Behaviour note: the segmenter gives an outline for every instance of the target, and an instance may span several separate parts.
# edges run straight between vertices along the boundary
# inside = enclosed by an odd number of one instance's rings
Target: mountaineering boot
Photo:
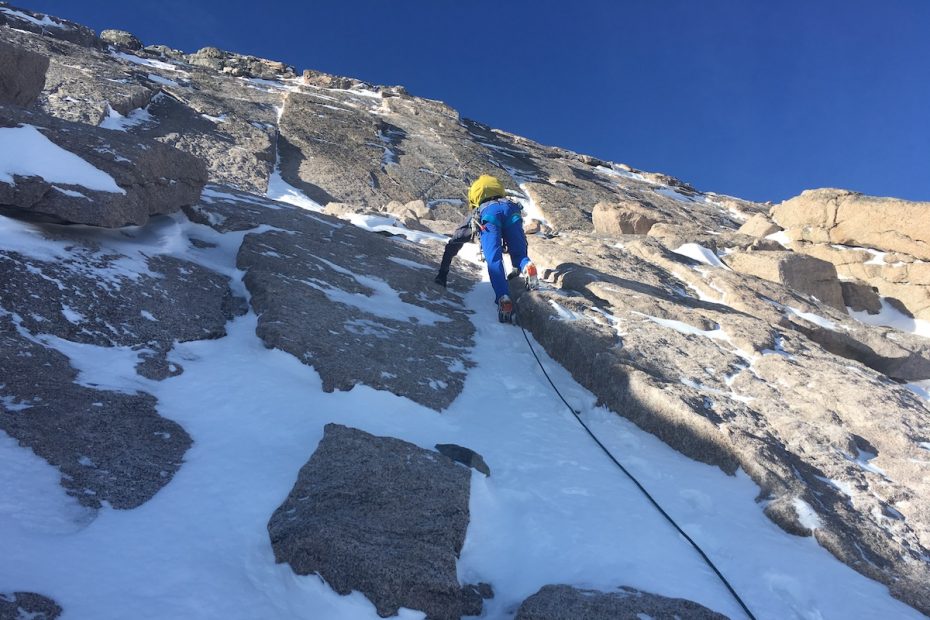
[[[506,295],[500,297],[498,304],[498,314],[499,322],[504,323],[508,323],[512,322],[513,312],[513,303],[510,297]]]
[[[537,268],[534,263],[531,261],[524,266],[523,274],[525,286],[527,290],[534,290],[538,288],[539,284]]]
[[[520,275],[520,271],[516,268],[512,268],[512,270],[508,273],[506,277],[508,281],[513,279],[519,276]]]

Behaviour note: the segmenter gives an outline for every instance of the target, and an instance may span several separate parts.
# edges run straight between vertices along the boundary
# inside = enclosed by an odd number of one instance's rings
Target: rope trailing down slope
[[[569,410],[573,413],[574,417],[607,456],[635,485],[664,518],[686,539],[717,576],[738,603],[750,620],[757,619],[727,579],[703,550],[677,523],[662,507],[657,501],[627,468],[617,460],[610,451],[598,438],[581,418],[581,412],[572,407],[562,394],[549,375],[534,348],[528,336],[526,329],[521,326],[524,337],[530,350],[547,380],[555,392]]]

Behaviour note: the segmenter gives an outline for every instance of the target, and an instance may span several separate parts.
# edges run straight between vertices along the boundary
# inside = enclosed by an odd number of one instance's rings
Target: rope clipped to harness
[[[676,522],[628,469],[614,457],[610,451],[598,438],[581,418],[581,412],[577,410],[567,401],[553,381],[536,352],[530,340],[526,328],[520,327],[529,348],[539,366],[550,385],[561,400],[588,434],[608,457],[635,485],[656,509],[695,550],[721,581],[745,613],[750,620],[757,620],[746,604],[737,593],[731,584],[708,556],[701,548]]]

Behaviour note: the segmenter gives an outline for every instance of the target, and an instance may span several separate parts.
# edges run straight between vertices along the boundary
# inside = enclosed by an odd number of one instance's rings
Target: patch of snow
[[[158,320],[152,313],[146,310],[141,310],[140,315],[147,320],[155,322],[159,321]]]
[[[45,14],[42,19],[38,19],[21,11],[19,11],[6,7],[0,7],[0,12],[4,13],[18,19],[23,20],[38,26],[60,29],[70,29],[67,25],[54,20]]]
[[[707,248],[697,243],[685,243],[673,251],[673,252],[687,257],[710,266],[721,268],[729,270],[729,267],[723,264],[714,252]]]
[[[351,306],[370,314],[383,318],[404,322],[412,321],[430,326],[451,320],[421,306],[408,303],[402,300],[396,290],[383,280],[367,275],[358,274],[320,257],[313,257],[337,272],[350,277],[362,286],[370,290],[372,294],[354,293],[333,287],[322,281],[316,280],[302,280],[304,284],[322,292],[333,302]]]
[[[180,84],[173,80],[163,77],[159,75],[150,73],[147,76],[149,80],[156,83],[164,86],[175,87],[180,87]]]
[[[656,193],[666,197],[672,198],[679,201],[686,202],[696,202],[696,200],[690,196],[683,194],[668,186],[663,186],[654,190]]]
[[[14,184],[13,175],[43,177],[47,182],[82,186],[92,190],[123,194],[127,192],[118,186],[112,176],[95,167],[75,154],[68,151],[55,144],[32,125],[24,125],[17,127],[0,128],[0,183]]]
[[[404,236],[409,240],[417,243],[429,240],[446,242],[448,238],[447,236],[435,233],[414,231],[402,226],[395,217],[364,214],[350,214],[347,219],[355,226],[374,232],[386,232],[395,235]]]
[[[519,186],[525,196],[512,196],[523,208],[525,219],[538,221],[545,226],[550,226],[542,211],[531,197],[525,183],[521,183]]]
[[[276,165],[269,178],[268,188],[265,194],[267,198],[277,201],[286,203],[307,210],[317,212],[323,211],[323,206],[307,197],[302,191],[286,182],[282,177],[280,173],[280,168]]]
[[[387,259],[395,263],[409,268],[416,269],[432,271],[434,267],[410,260],[392,256]]]
[[[82,314],[76,311],[72,308],[66,304],[62,304],[62,314],[65,318],[67,320],[73,324],[78,324],[83,322],[87,319]]]
[[[175,65],[170,63],[141,57],[123,52],[111,51],[110,54],[115,57],[131,63],[151,68],[176,72],[180,69]]]
[[[633,311],[634,314],[641,316],[657,324],[667,328],[672,329],[680,333],[688,335],[696,335],[714,339],[729,341],[729,337],[723,331],[719,326],[713,330],[703,330],[686,323],[676,320],[660,318]]]
[[[639,181],[655,185],[656,183],[648,179],[640,174],[616,168],[598,165],[595,169],[600,172],[605,174],[611,176]]]
[[[53,185],[52,188],[57,191],[64,195],[75,198],[81,198],[85,200],[90,201],[91,199],[83,193],[71,190],[66,189]]]
[[[584,317],[566,308],[554,300],[550,299],[549,304],[556,310],[559,320],[571,322],[584,319]]]
[[[806,502],[799,498],[793,498],[793,505],[799,521],[803,527],[812,530],[821,528],[822,524],[820,518],[811,506]]]
[[[847,308],[849,315],[855,319],[865,324],[890,327],[905,332],[928,338],[930,338],[930,321],[909,317],[887,302],[886,298],[881,298],[881,311],[874,316],[865,311],[857,311]]]
[[[767,239],[775,241],[787,249],[790,249],[792,241],[785,230],[781,230],[766,236],[765,239]]]
[[[107,115],[101,122],[99,126],[103,128],[118,131],[126,131],[130,128],[145,123],[155,122],[155,118],[149,113],[147,108],[135,108],[128,116],[124,116],[108,105],[107,106]]]
[[[804,312],[794,307],[786,306],[785,310],[789,313],[799,317],[811,323],[832,331],[840,331],[839,327],[835,322],[816,314],[812,313]]]

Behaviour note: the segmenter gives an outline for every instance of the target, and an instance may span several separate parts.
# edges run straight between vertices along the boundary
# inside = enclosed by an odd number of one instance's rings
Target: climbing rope
[[[750,620],[756,620],[756,618],[726,578],[702,549],[677,523],[661,506],[639,481],[613,455],[610,451],[598,438],[581,418],[581,412],[577,410],[567,401],[553,381],[536,352],[528,336],[526,329],[521,326],[524,337],[530,350],[547,380],[557,395],[574,416],[588,434],[608,457],[636,486],[657,510],[691,545],[717,576],[738,603]]]

